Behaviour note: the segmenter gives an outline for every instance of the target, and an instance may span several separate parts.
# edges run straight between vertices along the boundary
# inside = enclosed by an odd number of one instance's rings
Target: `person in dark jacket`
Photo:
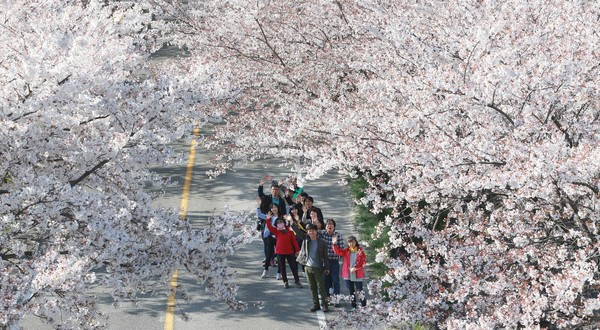
[[[294,231],[298,245],[301,246],[303,241],[308,237],[306,226],[307,226],[309,222],[303,222],[301,218],[298,214],[298,209],[294,206],[290,206],[290,214],[286,216],[292,230]],[[304,266],[302,266],[302,273],[298,272],[300,276],[304,276]],[[297,268],[300,263],[296,263]]]
[[[303,222],[298,214],[298,209],[294,206],[290,206],[290,214],[285,217],[289,221],[289,225],[296,235],[296,238],[298,242],[299,246],[301,245],[303,240],[308,237],[307,232],[306,225],[311,222]]]
[[[309,196],[305,198],[303,206],[303,213],[307,213],[307,218],[310,218],[310,213],[314,210],[317,214],[319,221],[323,226],[324,228],[324,225],[325,227],[323,214],[320,208],[314,206],[314,200],[312,196]]]
[[[271,203],[277,205],[279,212],[279,216],[281,217],[286,214],[286,204],[285,199],[281,197],[279,185],[276,182],[271,184],[271,194],[269,195],[264,194],[264,189],[263,187],[266,180],[271,177],[267,175],[262,178],[258,187],[258,197],[262,198],[265,196],[271,199]]]
[[[263,269],[266,264],[274,265],[274,247],[275,243],[274,238],[270,236],[268,230],[266,227],[266,216],[270,209],[271,199],[266,196],[261,197],[263,198],[257,197],[258,206],[256,211],[258,220],[257,221],[257,230],[260,234],[263,241],[263,246],[264,258],[262,263]],[[268,266],[265,270],[264,275],[265,277],[267,275],[266,270],[268,270]],[[265,230],[267,232],[265,235]],[[273,240],[272,242],[269,240]]]
[[[304,240],[297,259],[300,263],[304,265],[310,289],[312,294],[313,306],[310,310],[312,312],[319,310],[323,307],[323,312],[329,312],[323,274],[329,274],[329,260],[327,252],[327,244],[323,240],[318,238],[317,233],[317,227],[310,223],[307,227],[308,237]],[[321,298],[321,303],[320,305],[318,296],[320,292]]]
[[[301,219],[305,220],[306,219],[310,219],[307,213],[306,216],[303,212],[304,203],[307,197],[309,197],[309,195],[305,192],[303,192],[297,196],[295,200],[295,201],[288,197],[286,197],[286,202],[290,205],[294,205],[294,206],[298,211],[298,215]]]

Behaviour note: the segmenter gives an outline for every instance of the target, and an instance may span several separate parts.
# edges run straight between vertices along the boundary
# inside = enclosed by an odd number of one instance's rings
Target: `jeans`
[[[356,294],[363,291],[363,282],[361,281],[355,281],[345,280],[347,286],[352,297],[352,307],[356,307],[357,306],[356,301]],[[366,306],[366,298],[361,299],[361,306]]]
[[[283,282],[288,282],[286,268],[286,260],[287,260],[290,266],[295,282],[295,283],[299,283],[300,282],[297,269],[297,266],[294,254],[279,254],[277,255],[279,267],[279,271],[281,274]]]
[[[265,262],[264,269],[268,271],[271,261],[274,260],[275,254],[274,252],[275,248],[275,238],[268,236],[267,238],[263,237],[264,250],[265,258]]]
[[[333,294],[340,294],[340,268],[338,260],[331,259],[329,260],[330,266],[330,271],[328,275],[324,275],[324,280],[326,287],[327,294],[329,297],[329,289],[333,287]]]
[[[318,267],[313,267],[305,266],[305,269],[309,286],[311,290],[313,303],[314,306],[318,307],[320,306],[318,296],[320,292],[321,298],[321,303],[323,308],[327,307],[327,299],[325,287],[323,280],[323,273],[322,268]]]
[[[299,271],[301,266],[302,271],[304,272],[306,267],[298,262],[296,262],[296,271]],[[300,239],[298,234],[297,236],[296,234],[296,239],[299,247],[301,247],[303,243],[303,239]]]

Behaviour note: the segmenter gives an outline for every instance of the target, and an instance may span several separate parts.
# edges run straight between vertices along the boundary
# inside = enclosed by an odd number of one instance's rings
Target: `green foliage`
[[[13,177],[11,173],[7,171],[4,176],[2,182],[6,184],[12,184],[13,181]]]
[[[398,325],[390,327],[388,327],[388,329],[407,330],[431,330],[435,329],[434,327],[429,325],[417,322],[415,323],[411,323]]]
[[[350,179],[348,180],[349,184],[349,191],[352,197],[356,199],[357,199],[361,198],[365,196],[364,192],[367,187],[368,189],[368,183],[362,176],[356,179]]]
[[[412,330],[427,330],[434,329],[430,326],[425,324],[417,323],[416,323],[412,325]]]

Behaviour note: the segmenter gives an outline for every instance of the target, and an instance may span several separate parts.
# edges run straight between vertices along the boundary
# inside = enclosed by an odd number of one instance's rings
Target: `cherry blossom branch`
[[[335,2],[338,7],[340,11],[341,17],[347,25],[349,22],[344,12],[342,5],[339,1],[336,0]]]
[[[596,187],[590,184],[584,182],[576,181],[574,182],[570,182],[573,184],[586,187],[590,189],[591,190],[596,194],[600,193],[600,190]]]
[[[556,115],[550,116],[552,121],[557,127],[564,135],[570,147],[577,147],[578,143],[573,138],[566,129],[563,128],[561,124]]]
[[[512,126],[514,126],[514,122],[512,118],[499,107],[499,106],[495,104],[494,100],[493,99],[491,103],[486,103],[485,106],[490,108],[496,111],[504,117],[511,125]],[[479,98],[475,97],[473,97],[474,100],[479,102],[481,101]],[[495,95],[495,90],[494,92],[494,97]]]
[[[239,48],[231,46],[223,45],[206,45],[211,47],[222,48],[234,51],[239,55],[245,58],[247,58],[254,61],[267,62],[267,63],[276,64],[276,63],[270,60],[257,55],[255,56],[246,54],[242,52]]]
[[[478,162],[474,161],[468,161],[468,162],[452,165],[456,167],[461,166],[484,165],[502,166],[506,165],[506,162],[502,161],[482,161]]]
[[[257,18],[253,19],[255,20],[259,27],[262,35],[264,39],[258,39],[264,42],[275,56],[276,56],[282,66],[286,67],[286,65],[283,60],[279,55],[272,45],[269,42],[262,25],[258,19]]]
[[[473,47],[467,57],[467,62],[466,60],[465,68],[463,72],[463,84],[466,84],[466,78],[467,72],[469,68],[470,62],[476,48],[480,42],[478,41]],[[461,58],[457,56],[455,56],[458,58]]]
[[[530,100],[535,90],[531,89],[528,93],[525,99],[522,103],[520,108],[519,113],[520,115],[523,111],[525,106]],[[537,119],[537,116],[536,117]],[[539,121],[539,118],[538,119]]]
[[[96,120],[105,119],[111,116],[109,115],[103,115],[105,116],[100,116],[91,118],[87,120],[80,122],[79,125],[84,125]]]
[[[74,180],[69,181],[70,186],[72,187],[76,185],[83,180],[100,168],[106,164],[111,160],[109,159],[105,159],[100,162],[90,169],[85,172],[78,178]]]
[[[359,140],[364,141],[378,141],[393,145],[397,145],[399,144],[379,137],[360,137]],[[313,132],[332,136],[348,138],[349,136],[337,133],[330,132],[316,129],[315,129],[310,128],[306,130]]]
[[[56,84],[61,85],[67,82],[72,75],[70,72],[67,76],[59,81],[58,82],[58,83]]]
[[[7,260],[22,259],[22,256],[27,257],[25,258],[30,258],[33,256],[33,252],[29,251],[25,251],[24,253],[23,251],[23,255],[18,255],[15,253],[4,253],[0,254],[2,260]],[[12,263],[16,266],[17,266],[17,263]]]

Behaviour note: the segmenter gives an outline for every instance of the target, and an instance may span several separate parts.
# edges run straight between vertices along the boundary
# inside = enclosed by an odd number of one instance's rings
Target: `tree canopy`
[[[150,65],[149,55],[161,46],[160,30],[150,28],[153,22],[149,4],[141,2],[65,1],[3,1],[0,7],[0,144],[0,327],[18,328],[24,314],[35,315],[56,326],[67,328],[89,328],[102,325],[103,321],[98,313],[96,297],[91,295],[89,288],[96,285],[108,286],[114,299],[135,301],[139,293],[165,288],[174,269],[186,268],[218,298],[235,307],[243,307],[235,297],[237,288],[227,264],[227,257],[233,248],[246,240],[250,232],[233,237],[233,228],[241,226],[244,216],[227,213],[218,217],[211,227],[199,231],[193,230],[187,221],[178,221],[178,211],[153,207],[154,195],[146,187],[158,192],[167,181],[149,170],[151,166],[179,161],[168,144],[178,138],[191,136],[193,126],[202,124],[206,117],[196,108],[209,93],[195,87],[202,82],[197,74],[194,82],[176,77],[166,64],[160,68]]]
[[[599,244],[600,134],[599,82],[600,70],[600,4],[596,1],[320,1],[234,1],[64,2],[57,4],[5,1],[1,10],[1,71],[0,172],[4,177],[0,190],[2,271],[4,305],[17,311],[7,317],[16,319],[40,289],[69,291],[85,282],[83,274],[102,263],[116,269],[122,284],[132,280],[128,274],[149,272],[135,261],[148,258],[164,264],[164,252],[153,254],[164,242],[159,235],[174,235],[165,225],[186,231],[159,210],[147,211],[151,198],[143,190],[143,182],[158,181],[146,167],[171,156],[164,144],[190,131],[195,119],[218,115],[224,122],[201,142],[219,151],[213,175],[256,159],[275,156],[287,159],[290,169],[312,180],[333,169],[351,176],[363,175],[370,183],[362,202],[376,212],[392,210],[379,229],[391,237],[377,258],[390,268],[385,277],[372,281],[369,288],[374,297],[365,312],[375,317],[348,320],[362,326],[423,321],[443,328],[568,327],[585,324],[600,306],[597,290]],[[146,56],[166,42],[187,48],[189,55],[149,68]],[[83,276],[71,287],[59,288],[39,270],[65,266]],[[184,250],[173,247],[166,250],[176,258],[162,269],[184,262]],[[140,69],[150,70],[150,80],[131,78]],[[145,250],[143,257],[122,252]]]

